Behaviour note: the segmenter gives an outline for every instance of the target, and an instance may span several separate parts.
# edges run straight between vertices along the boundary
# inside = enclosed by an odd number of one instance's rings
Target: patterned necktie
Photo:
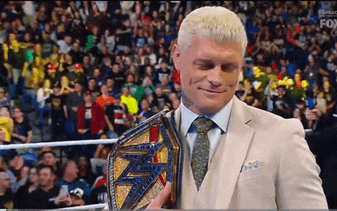
[[[210,145],[207,133],[213,126],[213,121],[205,117],[200,117],[202,118],[197,118],[193,123],[197,128],[197,138],[196,138],[192,154],[192,159],[191,163],[193,175],[198,191],[206,174],[208,168],[209,154]]]

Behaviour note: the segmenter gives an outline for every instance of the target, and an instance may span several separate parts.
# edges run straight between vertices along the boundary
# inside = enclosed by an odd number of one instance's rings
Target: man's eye
[[[214,65],[210,64],[197,63],[198,68],[202,70],[206,70],[214,68]]]
[[[222,70],[228,72],[233,72],[237,70],[238,68],[238,66],[233,64],[225,64],[227,65],[222,65]]]

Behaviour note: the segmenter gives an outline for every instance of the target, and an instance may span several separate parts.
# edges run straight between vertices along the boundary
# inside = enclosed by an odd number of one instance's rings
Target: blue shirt
[[[210,152],[209,157],[211,161],[220,138],[222,133],[226,133],[228,126],[233,100],[232,98],[229,103],[223,108],[215,114],[207,115],[202,115],[211,119],[216,125],[208,132],[208,137],[210,141]],[[192,125],[193,122],[199,115],[193,112],[189,109],[182,103],[181,111],[182,115],[181,119],[184,135],[188,142],[190,151],[190,158],[191,158],[193,150],[195,140],[196,140],[197,131],[196,127]]]

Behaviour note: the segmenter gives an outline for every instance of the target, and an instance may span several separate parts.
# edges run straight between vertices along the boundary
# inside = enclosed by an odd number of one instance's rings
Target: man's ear
[[[174,44],[172,48],[172,52],[173,62],[176,70],[180,73],[181,65],[181,61],[180,63],[181,57],[181,52],[179,47],[178,44]]]

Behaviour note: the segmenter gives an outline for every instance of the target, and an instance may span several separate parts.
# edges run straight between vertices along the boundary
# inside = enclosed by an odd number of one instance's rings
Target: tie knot
[[[214,124],[213,121],[208,118],[204,117],[200,117],[195,120],[194,121],[193,123],[197,128],[198,133],[206,133],[212,128]]]

